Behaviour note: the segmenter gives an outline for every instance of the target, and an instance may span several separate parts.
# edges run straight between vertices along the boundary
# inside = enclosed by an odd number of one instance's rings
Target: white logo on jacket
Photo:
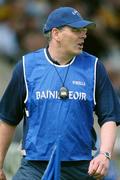
[[[86,86],[85,82],[83,81],[76,80],[72,81],[72,84],[75,85],[82,86]]]
[[[36,91],[36,100],[47,99],[60,99],[59,94],[59,92],[57,91],[52,91],[48,90],[46,91]],[[86,98],[86,93],[84,92],[70,91],[69,92],[69,99],[71,99],[78,100],[76,99],[81,100],[82,100],[86,101],[87,97]]]

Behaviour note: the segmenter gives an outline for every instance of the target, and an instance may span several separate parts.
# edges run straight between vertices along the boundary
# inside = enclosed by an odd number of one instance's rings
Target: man
[[[115,141],[116,131],[116,124],[118,125],[120,121],[120,110],[118,101],[106,72],[103,66],[96,57],[83,51],[83,45],[89,27],[94,26],[94,23],[83,19],[77,10],[70,7],[62,7],[55,10],[50,14],[44,27],[44,33],[48,39],[49,43],[48,47],[28,54],[23,57],[23,61],[18,63],[15,68],[12,78],[1,100],[0,107],[0,116],[1,120],[0,129],[0,180],[5,180],[5,175],[2,168],[5,156],[15,130],[16,125],[21,121],[22,117],[24,117],[24,130],[22,148],[24,153],[20,167],[13,179],[14,180],[40,180],[57,179],[68,180],[88,180],[101,179],[106,175],[109,165]],[[98,120],[101,130],[101,143],[99,153],[96,157],[92,159],[92,146],[94,130],[93,127],[93,114],[94,110],[98,116]]]

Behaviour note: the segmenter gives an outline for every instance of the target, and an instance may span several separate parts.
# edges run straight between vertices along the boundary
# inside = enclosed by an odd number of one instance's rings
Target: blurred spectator
[[[38,22],[42,24],[43,24],[46,17],[46,14],[48,14],[50,10],[51,7],[49,2],[46,0],[29,0],[26,8],[26,11],[29,15],[38,17],[39,19],[40,17],[39,21],[41,18],[41,22]]]
[[[3,23],[1,23],[0,26],[0,51],[1,55],[2,55],[11,60],[14,58],[16,58],[17,53],[18,55],[19,49],[19,45],[17,41],[16,34],[16,32],[11,28],[7,22]]]
[[[25,34],[24,35],[21,40],[21,46],[24,51],[24,53],[36,50],[45,46],[46,42],[46,40],[41,32],[37,30],[32,30],[30,31]]]
[[[4,3],[4,0],[0,0],[0,5]]]
[[[112,82],[117,94],[118,94],[119,98],[120,101],[120,62],[119,57],[117,60],[117,58],[113,60],[112,61],[112,57],[111,60],[106,61],[105,64],[107,70],[110,78]],[[120,53],[119,56],[120,58]]]

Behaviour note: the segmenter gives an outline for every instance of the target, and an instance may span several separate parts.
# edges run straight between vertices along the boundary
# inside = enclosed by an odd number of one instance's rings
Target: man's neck
[[[48,53],[51,58],[50,59],[57,64],[63,65],[67,65],[66,64],[70,63],[73,57],[69,56],[67,56],[61,52],[60,53],[59,49],[57,50],[56,48],[56,50],[50,46],[49,46],[47,50],[48,50]]]

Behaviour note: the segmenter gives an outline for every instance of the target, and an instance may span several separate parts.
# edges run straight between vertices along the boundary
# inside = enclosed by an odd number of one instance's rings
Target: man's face
[[[79,29],[73,28],[67,26],[63,27],[63,28],[59,30],[59,39],[60,45],[64,52],[66,52],[68,54],[73,56],[74,54],[74,56],[78,54],[83,50],[83,46],[85,38],[87,37],[86,32],[87,34],[87,28],[81,28]]]

